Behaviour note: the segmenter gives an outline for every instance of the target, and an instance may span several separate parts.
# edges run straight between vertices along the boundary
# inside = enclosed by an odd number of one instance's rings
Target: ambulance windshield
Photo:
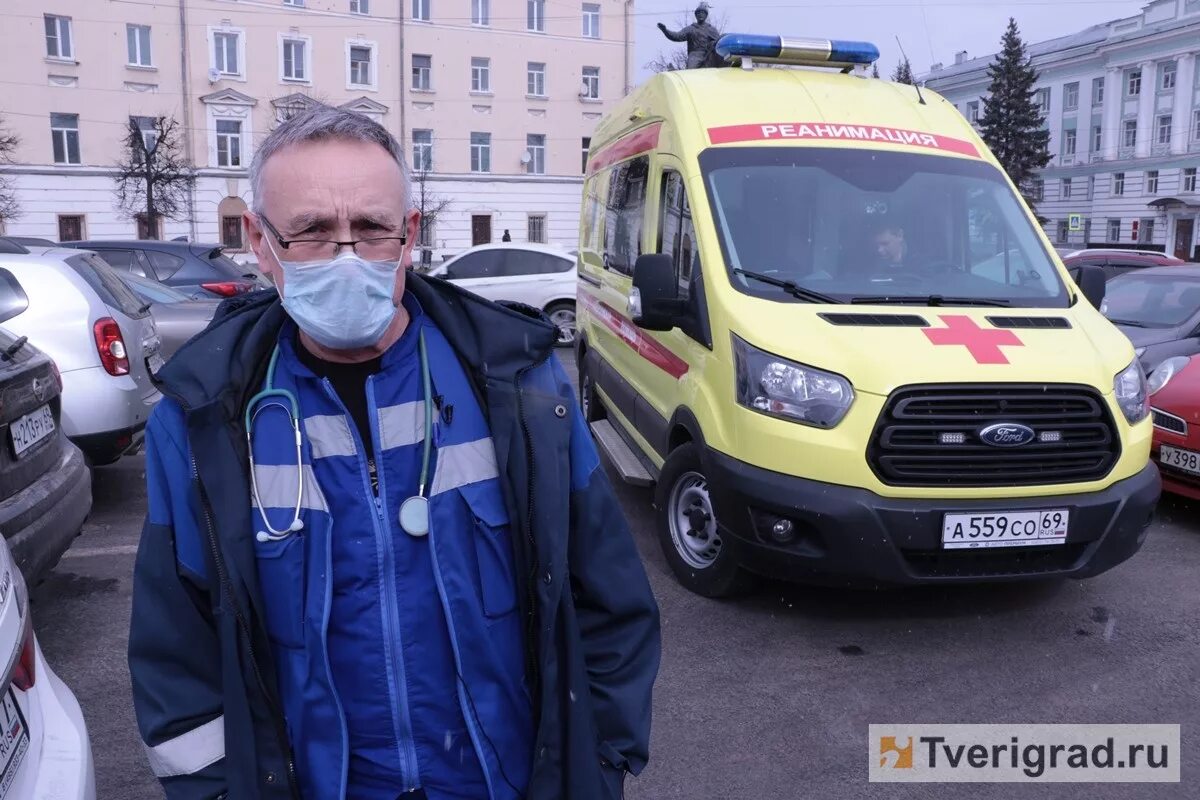
[[[1062,308],[1068,306],[1071,297],[1021,204],[995,167],[983,161],[938,156],[857,149],[751,147],[709,149],[700,156],[707,190],[731,282],[742,292],[783,301],[797,301],[796,293],[734,271],[747,270],[844,302],[920,303]]]

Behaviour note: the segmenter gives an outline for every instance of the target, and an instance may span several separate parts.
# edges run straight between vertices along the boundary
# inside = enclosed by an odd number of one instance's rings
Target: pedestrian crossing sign
[[[1068,216],[1069,228],[1070,231],[1079,231],[1083,229],[1083,221],[1082,214],[1077,213],[1073,213]]]

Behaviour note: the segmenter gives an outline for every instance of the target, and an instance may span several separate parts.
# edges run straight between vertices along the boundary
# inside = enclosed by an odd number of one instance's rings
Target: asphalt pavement
[[[655,695],[651,765],[626,787],[628,800],[766,800],[880,798],[1146,799],[1200,798],[1200,505],[1167,499],[1141,553],[1125,564],[1094,579],[930,590],[852,591],[767,583],[754,595],[733,601],[712,601],[686,593],[671,576],[654,533],[649,491],[618,484],[617,489],[661,606],[664,656]],[[32,594],[35,626],[48,661],[79,697],[91,732],[100,800],[139,800],[163,797],[146,765],[133,718],[126,658],[133,560],[144,511],[144,460],[136,456],[96,471],[94,512],[83,533],[55,570]],[[1182,723],[1182,780],[1181,784],[912,786],[867,784],[868,723],[1005,722]]]

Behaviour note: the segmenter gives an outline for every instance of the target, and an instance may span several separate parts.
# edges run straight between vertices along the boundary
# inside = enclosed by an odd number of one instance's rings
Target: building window
[[[600,67],[589,67],[585,66],[582,70],[582,82],[581,97],[589,99],[600,99]]]
[[[82,241],[84,238],[84,215],[58,215],[58,239],[61,242],[72,241]]]
[[[591,137],[582,137],[581,143],[582,153],[582,165],[581,170],[583,174],[586,174],[590,148],[591,144]]]
[[[1087,191],[1087,199],[1091,201],[1094,197],[1095,185],[1095,175],[1088,176]]]
[[[1137,240],[1139,244],[1148,244],[1153,243],[1155,222],[1154,218],[1142,218],[1140,221]]]
[[[486,173],[491,171],[490,166],[491,133],[471,132],[470,137],[471,159],[471,172]]]
[[[152,65],[150,34],[150,26],[142,25],[126,24],[127,34],[128,65],[148,67]]]
[[[1042,114],[1046,114],[1049,112],[1051,99],[1051,90],[1047,87],[1035,91],[1034,101]]]
[[[420,91],[431,91],[431,79],[432,63],[431,56],[427,55],[412,55],[412,89]]]
[[[1068,220],[1059,220],[1057,223],[1056,241],[1061,244],[1066,243],[1068,239],[1069,231]]]
[[[1061,182],[1061,199],[1070,199],[1072,195],[1072,178],[1063,178]]]
[[[1092,104],[1095,106],[1102,105],[1104,101],[1105,85],[1105,77],[1093,78],[1092,85]]]
[[[1134,97],[1140,95],[1141,87],[1142,73],[1140,69],[1132,70],[1127,73],[1126,88],[1126,93],[1128,97]]]
[[[1197,168],[1193,167],[1183,169],[1182,174],[1182,191],[1187,192],[1195,192],[1197,185]]]
[[[242,218],[239,214],[221,217],[220,236],[221,242],[226,248],[237,251],[244,251]]]
[[[1136,145],[1137,131],[1137,123],[1136,119],[1124,120],[1123,126],[1122,139],[1122,147],[1126,149],[1132,148]]]
[[[1075,82],[1064,85],[1064,111],[1072,111],[1077,110],[1079,103],[1079,83]]]
[[[1176,62],[1173,61],[1165,63],[1160,66],[1160,76],[1159,87],[1161,91],[1170,91],[1174,89],[1176,84]]]
[[[1155,170],[1146,172],[1146,192],[1149,194],[1157,194],[1159,186],[1159,171]]]
[[[140,240],[150,240],[161,239],[162,221],[162,217],[155,214],[152,218],[143,213],[139,213],[135,215],[136,229],[136,237]]]
[[[146,153],[150,153],[157,147],[158,135],[156,127],[156,120],[154,117],[136,116],[132,116],[129,121],[136,126],[141,135],[142,143]]]
[[[1091,241],[1092,221],[1091,219],[1084,220],[1083,239],[1085,245]]]
[[[1123,196],[1125,187],[1125,173],[1121,172],[1113,173],[1112,182],[1112,196]]]
[[[966,104],[966,119],[972,123],[977,123],[979,119],[980,104],[979,101],[971,101]]]
[[[546,64],[538,62],[528,62],[527,67],[527,93],[532,96],[542,97],[546,96],[546,86],[545,82],[546,78]]]
[[[1029,187],[1029,193],[1031,198],[1036,201],[1043,201],[1045,197],[1045,183],[1043,178],[1035,177],[1030,180]]]
[[[424,129],[413,129],[413,153],[412,166],[414,171],[418,172],[433,171],[433,143],[432,130]]]
[[[420,226],[418,236],[418,246],[424,249],[434,248],[435,244],[435,219],[421,217]],[[423,264],[425,256],[422,254]]]
[[[431,0],[412,0],[412,17],[414,20],[427,21],[431,20],[430,11],[430,6]]]
[[[530,159],[526,167],[527,174],[545,174],[546,168],[546,136],[541,134],[527,134],[527,149]]]
[[[584,3],[582,6],[582,35],[587,38],[600,38],[600,5],[596,3]]]
[[[472,0],[472,24],[486,26],[490,24],[490,0]]]
[[[214,59],[213,66],[219,73],[227,75],[236,75],[240,74],[239,56],[240,34],[235,32],[214,32],[213,36],[214,48]]]
[[[366,15],[370,14],[369,7],[369,0],[350,0],[350,9],[351,13]]]
[[[1195,142],[1200,143],[1200,107],[1193,111],[1192,126],[1192,141]]]
[[[527,0],[527,29],[531,31],[541,32],[545,32],[545,0]]]
[[[242,166],[242,122],[235,120],[218,119],[215,123],[216,137],[216,154],[218,167],[235,168]]]
[[[1112,242],[1120,242],[1120,235],[1121,221],[1118,219],[1108,219],[1107,224],[1107,241]]]
[[[1102,128],[1099,124],[1093,127],[1092,152],[1099,153],[1102,149],[1103,139]]]
[[[488,93],[491,91],[490,82],[490,59],[476,57],[471,60],[471,92]]]
[[[1073,129],[1064,131],[1063,148],[1063,152],[1064,156],[1073,158],[1076,153],[1077,145],[1077,131]]]
[[[1162,115],[1158,117],[1157,128],[1157,143],[1161,145],[1169,145],[1171,140],[1172,132],[1172,115]]]
[[[71,18],[46,14],[44,18],[44,24],[47,52],[47,57],[63,59],[73,59],[72,23]]]
[[[50,118],[54,164],[81,164],[78,119],[78,114],[51,113]]]
[[[354,45],[349,48],[349,65],[350,85],[358,87],[369,87],[374,84],[372,72],[372,47],[360,45]]]
[[[283,0],[283,4],[285,5],[297,7],[304,7],[305,3],[305,0]]]
[[[546,216],[543,214],[530,214],[528,217],[527,230],[527,241],[530,243],[536,243],[545,244],[547,240],[546,237]]]
[[[306,40],[285,38],[282,42],[282,79],[293,81],[307,81],[309,74],[307,59],[308,48]]]

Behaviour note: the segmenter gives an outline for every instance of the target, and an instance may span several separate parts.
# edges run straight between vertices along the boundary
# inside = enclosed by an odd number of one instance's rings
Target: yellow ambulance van
[[[1161,484],[1148,458],[1152,429],[1145,383],[1130,342],[1098,313],[1104,276],[1086,270],[1072,280],[996,159],[955,107],[932,92],[868,77],[866,67],[879,56],[872,44],[732,34],[717,46],[729,67],[660,73],[631,94],[601,123],[591,142],[581,217],[577,351],[582,404],[597,441],[625,480],[655,486],[658,534],[677,579],[696,593],[715,597],[743,589],[753,574],[848,584],[919,584],[1095,575],[1134,555],[1147,533]]]

